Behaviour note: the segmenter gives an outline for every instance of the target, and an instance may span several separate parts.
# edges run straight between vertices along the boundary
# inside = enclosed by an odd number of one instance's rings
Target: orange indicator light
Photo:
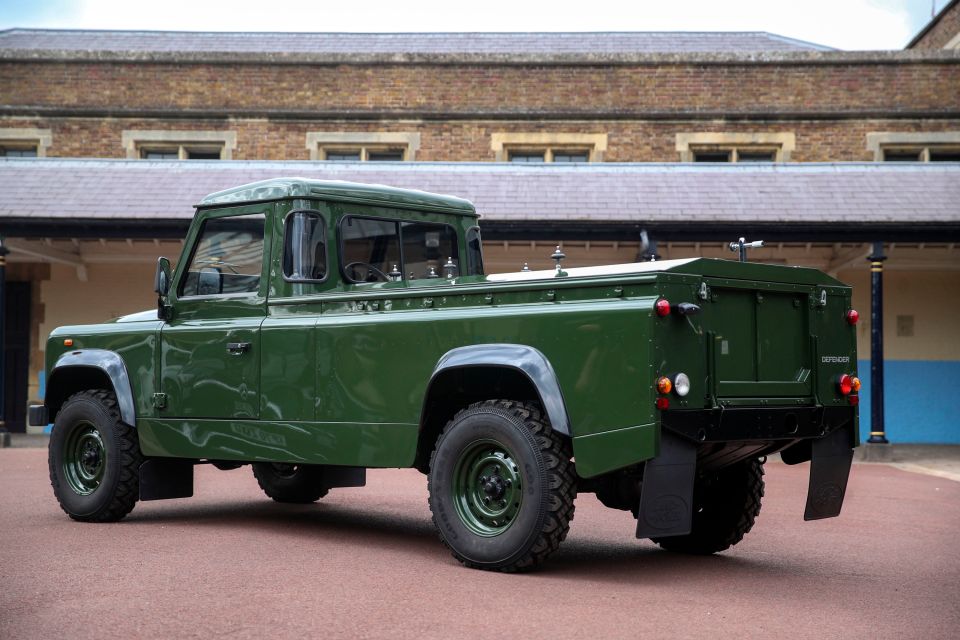
[[[74,340],[69,338],[63,340],[65,341],[63,342],[64,346],[68,347],[72,347],[74,344]]]
[[[658,392],[662,394],[667,394],[671,391],[673,386],[671,380],[667,377],[663,376],[663,377],[658,378],[656,385]]]

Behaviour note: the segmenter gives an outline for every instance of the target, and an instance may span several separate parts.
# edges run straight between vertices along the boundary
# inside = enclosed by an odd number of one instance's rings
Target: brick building
[[[951,0],[941,10],[907,45],[907,49],[960,49],[960,0]]]
[[[888,388],[919,373],[932,381],[921,393],[933,406],[919,427],[907,404],[887,408],[894,440],[960,442],[951,415],[960,409],[952,389],[960,382],[960,343],[952,334],[960,298],[957,243],[960,226],[960,53],[941,44],[955,20],[958,2],[952,2],[905,51],[844,52],[764,33],[443,34],[252,34],[12,30],[0,33],[0,149],[10,158],[0,161],[0,232],[12,250],[8,262],[7,421],[17,429],[24,400],[42,395],[42,349],[47,332],[59,323],[96,320],[152,306],[150,282],[156,255],[177,256],[192,204],[206,193],[251,179],[295,174],[417,187],[471,197],[483,214],[488,268],[507,270],[544,260],[555,242],[563,242],[572,266],[642,259],[640,232],[646,230],[661,256],[724,255],[722,242],[746,233],[772,242],[753,259],[820,267],[855,285],[858,306],[869,308],[867,255],[872,241],[886,241],[888,331]],[[860,324],[860,354],[867,357],[869,324]]]

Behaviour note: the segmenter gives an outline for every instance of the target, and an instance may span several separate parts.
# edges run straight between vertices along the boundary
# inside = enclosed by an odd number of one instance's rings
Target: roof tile
[[[713,165],[600,163],[585,165],[518,166],[507,163],[397,163],[235,162],[49,159],[0,159],[0,217],[33,218],[189,219],[194,205],[209,193],[264,179],[288,176],[392,185],[454,195],[472,200],[485,220],[571,220],[601,222],[659,221],[674,222],[678,216],[689,221],[802,221],[811,222],[951,221],[960,223],[960,162],[913,165],[882,163],[755,165]]]
[[[64,30],[23,29],[0,30],[0,50],[51,50],[74,51],[195,53],[366,54],[590,54],[824,51],[827,47],[764,32],[632,32],[502,33],[272,33]]]

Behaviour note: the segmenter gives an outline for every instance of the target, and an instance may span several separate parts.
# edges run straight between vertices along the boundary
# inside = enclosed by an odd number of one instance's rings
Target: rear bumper
[[[45,405],[30,405],[28,408],[27,422],[29,426],[45,427],[49,424],[48,419],[48,413]]]
[[[676,410],[664,412],[661,417],[662,426],[689,440],[703,443],[810,439],[822,437],[844,426],[855,424],[856,407],[748,407],[720,408],[712,410]],[[851,440],[848,445],[853,448],[859,444],[856,432],[850,428]]]

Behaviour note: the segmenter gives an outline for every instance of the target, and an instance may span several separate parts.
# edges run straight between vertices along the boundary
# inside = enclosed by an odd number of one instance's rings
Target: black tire
[[[529,570],[537,566],[556,550],[567,535],[574,512],[576,481],[569,440],[556,433],[536,406],[507,400],[492,400],[474,404],[458,413],[443,429],[431,458],[428,484],[430,509],[441,540],[461,563],[472,568],[510,572]]]
[[[329,490],[323,485],[322,467],[318,466],[277,463],[253,463],[253,472],[260,487],[267,496],[280,503],[306,504],[315,502],[327,494]]]
[[[692,531],[688,535],[651,539],[666,550],[693,554],[707,555],[723,551],[740,542],[752,528],[761,508],[761,501],[764,494],[763,460],[748,460],[698,478],[694,491],[694,509]]]
[[[61,509],[75,520],[89,522],[111,522],[120,520],[132,510],[139,498],[139,468],[143,460],[137,435],[133,427],[122,422],[115,395],[108,390],[90,390],[74,394],[67,399],[56,416],[49,443],[48,464],[51,484]]]

